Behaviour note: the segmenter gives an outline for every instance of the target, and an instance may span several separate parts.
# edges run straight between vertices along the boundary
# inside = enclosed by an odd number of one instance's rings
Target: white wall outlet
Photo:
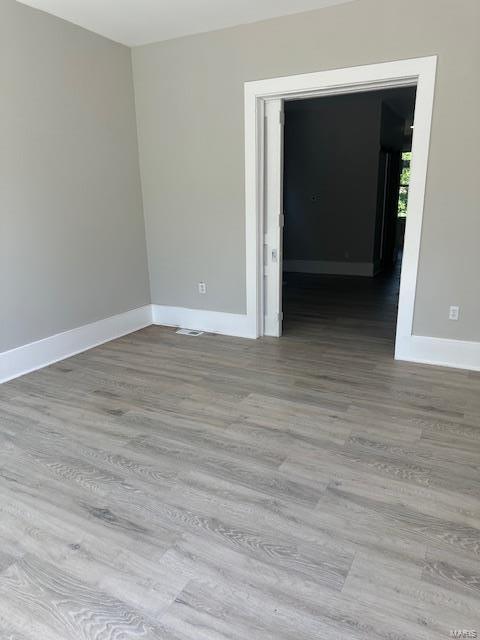
[[[450,306],[449,311],[449,320],[457,321],[459,318],[459,306]]]
[[[205,282],[199,282],[198,285],[198,290],[200,294],[206,294],[207,287]]]

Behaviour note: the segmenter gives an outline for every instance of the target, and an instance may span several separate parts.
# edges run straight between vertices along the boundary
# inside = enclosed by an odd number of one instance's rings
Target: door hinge
[[[283,321],[284,317],[284,313],[283,312],[279,312],[277,315],[277,317],[279,321]]]
[[[279,113],[279,121],[281,125],[284,125],[285,123],[285,113],[283,109],[281,109],[281,111]]]
[[[285,224],[285,216],[282,212],[279,216],[279,224],[280,228],[284,228]]]

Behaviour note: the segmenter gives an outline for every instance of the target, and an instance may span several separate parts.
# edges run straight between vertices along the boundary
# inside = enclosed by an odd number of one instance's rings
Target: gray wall
[[[149,293],[138,159],[130,53],[128,49],[53,17],[10,0],[0,0],[0,352],[5,350],[149,303]]]
[[[381,98],[375,92],[369,93],[285,102],[285,160],[284,205],[285,213],[284,260],[351,262],[373,265],[377,199],[378,167],[381,127]]]
[[[414,330],[417,334],[480,341],[479,251],[480,221],[478,198],[479,98],[479,39],[480,3],[476,0],[403,0],[400,12],[396,0],[359,0],[340,6],[133,49],[138,128],[152,295],[155,303],[243,313],[245,308],[244,170],[243,82],[249,80],[436,54],[439,60]],[[457,322],[447,321],[448,305],[461,304],[461,319]],[[208,283],[208,295],[199,296],[195,283],[203,279]]]

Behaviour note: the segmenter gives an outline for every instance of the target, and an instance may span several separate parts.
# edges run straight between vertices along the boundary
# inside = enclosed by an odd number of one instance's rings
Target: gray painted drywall
[[[479,39],[480,3],[476,0],[403,0],[400,14],[395,0],[359,0],[340,6],[133,49],[133,59],[144,205],[147,232],[152,299],[154,303],[245,313],[244,156],[243,83],[250,80],[438,54],[439,58],[414,326],[415,334],[480,341],[480,256],[478,249],[480,226],[478,195],[479,101]],[[461,305],[460,321],[448,321],[448,305]],[[206,280],[209,292],[204,297],[197,294],[197,281]]]
[[[139,171],[131,61],[129,49],[63,21],[10,0],[0,0],[0,352],[149,303],[149,291]]]
[[[285,102],[285,148],[284,205],[285,215],[284,260],[331,261],[336,263],[349,262],[373,264],[375,231],[377,212],[378,167],[381,129],[381,99],[376,92]]]

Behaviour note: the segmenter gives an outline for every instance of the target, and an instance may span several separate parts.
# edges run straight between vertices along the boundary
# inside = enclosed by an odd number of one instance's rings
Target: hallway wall
[[[324,272],[333,273],[338,272],[373,276],[381,126],[382,104],[378,92],[357,94],[285,102],[284,179],[284,203],[285,219],[284,242],[284,271]]]

